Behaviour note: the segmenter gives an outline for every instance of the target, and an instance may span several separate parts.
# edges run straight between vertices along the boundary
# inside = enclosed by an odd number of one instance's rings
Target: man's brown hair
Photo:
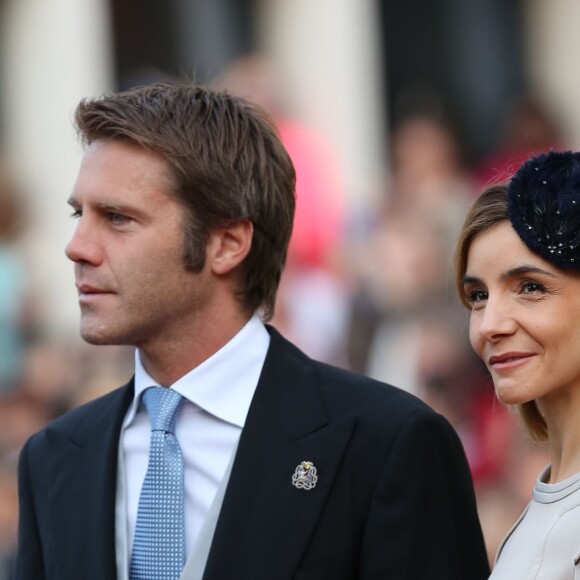
[[[265,321],[273,315],[276,293],[286,258],[295,209],[295,170],[271,119],[262,109],[242,98],[190,83],[178,83],[157,83],[93,99],[83,99],[76,109],[75,124],[82,139],[87,145],[97,140],[127,140],[159,155],[169,164],[173,175],[173,195],[183,203],[187,211],[184,233],[184,262],[189,271],[198,272],[204,267],[208,235],[211,230],[237,220],[250,220],[254,228],[251,250],[240,267],[238,291],[244,306],[250,311],[260,310]]]

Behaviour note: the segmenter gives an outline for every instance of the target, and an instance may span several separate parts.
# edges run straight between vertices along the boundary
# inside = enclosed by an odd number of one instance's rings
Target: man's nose
[[[90,222],[83,217],[80,217],[75,230],[71,239],[65,247],[65,254],[70,260],[76,263],[88,263],[94,265],[98,265],[102,259],[102,250],[93,227],[91,226]]]

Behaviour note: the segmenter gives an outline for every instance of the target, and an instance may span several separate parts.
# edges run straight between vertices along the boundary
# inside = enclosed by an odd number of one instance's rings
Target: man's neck
[[[176,337],[176,340],[154,345],[147,344],[139,347],[139,356],[144,367],[151,377],[164,386],[170,386],[183,376],[198,366],[218,351],[234,337],[245,325],[252,315],[239,313],[241,315],[232,317],[228,320],[223,320],[219,323],[209,320],[205,326],[194,333],[188,333],[184,336]]]

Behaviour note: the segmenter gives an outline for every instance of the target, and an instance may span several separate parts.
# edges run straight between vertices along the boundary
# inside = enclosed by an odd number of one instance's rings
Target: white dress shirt
[[[185,521],[186,559],[190,554],[240,436],[265,359],[270,339],[269,335],[258,316],[254,316],[227,344],[197,367],[170,386],[185,398],[176,420],[176,436],[183,452],[185,471]],[[120,445],[125,472],[119,479],[125,483],[126,514],[117,512],[117,518],[126,517],[128,560],[130,561],[140,494],[147,467],[150,441],[150,421],[141,399],[142,391],[151,386],[159,386],[144,369],[137,350],[135,357],[135,397],[127,412],[121,432]]]

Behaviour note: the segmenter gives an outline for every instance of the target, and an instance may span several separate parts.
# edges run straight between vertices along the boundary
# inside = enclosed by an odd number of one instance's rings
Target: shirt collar
[[[270,341],[270,337],[258,315],[254,314],[246,324],[233,338],[214,354],[170,386],[185,398],[209,413],[224,421],[243,427],[255,389],[259,379]],[[134,399],[129,409],[124,424],[125,428],[134,420],[142,393],[148,387],[160,385],[144,369],[138,349],[135,353],[135,390]]]

